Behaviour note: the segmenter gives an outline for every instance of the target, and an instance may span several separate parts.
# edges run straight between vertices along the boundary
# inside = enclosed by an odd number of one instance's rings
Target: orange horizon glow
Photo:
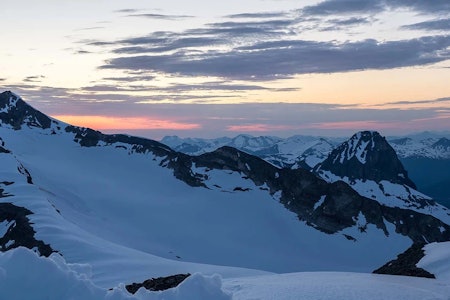
[[[159,130],[163,129],[168,130],[186,130],[199,129],[203,126],[199,124],[193,123],[185,123],[172,120],[141,117],[126,117],[104,116],[93,115],[91,116],[85,115],[81,116],[73,115],[55,115],[54,118],[69,124],[77,126],[90,128],[98,130]]]

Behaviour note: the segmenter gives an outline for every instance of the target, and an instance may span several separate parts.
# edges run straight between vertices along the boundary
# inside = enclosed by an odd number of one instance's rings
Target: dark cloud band
[[[375,40],[367,40],[356,42],[341,43],[308,41],[298,40],[262,42],[224,52],[210,52],[198,54],[191,54],[180,51],[169,55],[164,54],[156,55],[142,55],[130,57],[119,57],[111,60],[101,68],[133,70],[145,70],[189,76],[214,76],[235,79],[274,79],[298,74],[317,73],[328,73],[372,69],[388,69],[429,64],[446,60],[450,58],[450,53],[447,49],[450,45],[450,36],[431,36],[416,39],[385,42],[381,43]]]

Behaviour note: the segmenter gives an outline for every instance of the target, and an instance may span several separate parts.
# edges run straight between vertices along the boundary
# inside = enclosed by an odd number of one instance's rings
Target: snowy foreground
[[[265,275],[223,279],[218,275],[206,276],[196,273],[189,277],[176,288],[160,292],[150,292],[141,288],[134,296],[128,293],[123,284],[107,289],[97,286],[90,280],[91,274],[90,266],[86,264],[68,264],[59,254],[52,254],[49,258],[39,257],[33,252],[25,248],[20,248],[0,254],[0,299],[82,299],[86,300],[113,299],[182,299],[186,300],[193,299],[308,299],[393,299],[400,300],[450,299],[450,281],[441,279],[450,279],[449,243],[428,245],[426,250],[427,255],[420,264],[425,266],[430,265],[437,273],[438,279],[430,279],[396,276],[341,272],[311,272]]]

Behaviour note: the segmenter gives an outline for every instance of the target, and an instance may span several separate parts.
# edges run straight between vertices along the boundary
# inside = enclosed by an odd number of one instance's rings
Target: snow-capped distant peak
[[[442,138],[441,138],[431,146],[433,149],[445,151],[447,152],[450,151],[450,140],[444,137]]]
[[[389,140],[389,142],[401,158],[418,158],[441,159],[450,159],[450,140],[446,137],[424,137],[421,136],[417,137],[412,137],[398,138]]]

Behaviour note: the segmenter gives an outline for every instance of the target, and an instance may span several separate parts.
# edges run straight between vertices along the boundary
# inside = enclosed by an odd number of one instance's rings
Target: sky
[[[166,135],[209,138],[242,134],[288,136],[297,134],[335,136],[347,136],[359,130],[378,130],[385,135],[400,135],[413,132],[450,130],[450,0],[306,0],[187,1],[175,0],[156,1],[118,0],[41,0],[17,0],[2,3],[0,62],[0,91],[11,90],[42,112],[69,123],[112,133],[119,132],[159,139]]]

